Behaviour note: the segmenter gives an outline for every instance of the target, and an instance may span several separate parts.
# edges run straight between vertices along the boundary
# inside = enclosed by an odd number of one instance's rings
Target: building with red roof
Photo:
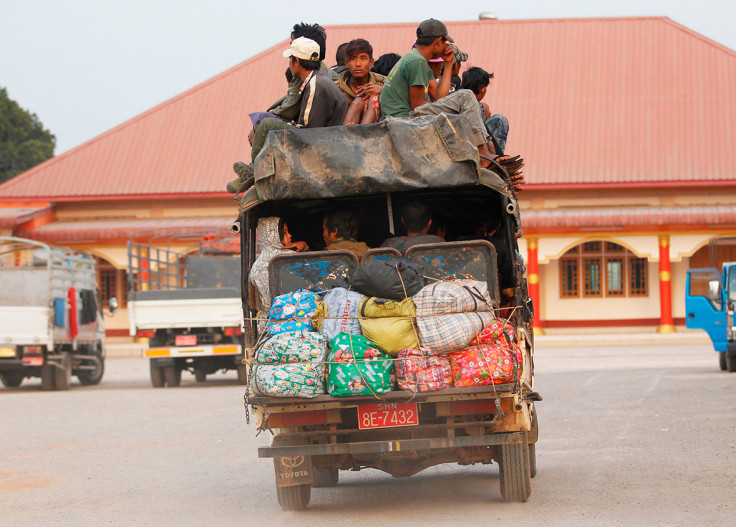
[[[523,155],[527,188],[519,195],[525,236],[520,240],[537,308],[537,329],[577,326],[651,326],[667,332],[684,323],[684,277],[689,266],[708,264],[708,243],[736,232],[736,53],[664,17],[635,18],[535,20],[486,20],[447,23],[449,32],[470,58],[464,67],[480,66],[496,75],[484,102],[511,121],[506,153]],[[285,41],[87,142],[0,185],[0,234],[12,234],[88,249],[101,258],[108,286],[103,293],[124,297],[125,241],[136,231],[187,224],[225,228],[238,210],[223,185],[232,178],[232,161],[248,159],[249,112],[263,110],[285,92]],[[327,26],[329,58],[340,43],[361,37],[373,43],[375,57],[388,52],[406,53],[413,44],[416,24]],[[736,259],[725,250],[718,257]]]

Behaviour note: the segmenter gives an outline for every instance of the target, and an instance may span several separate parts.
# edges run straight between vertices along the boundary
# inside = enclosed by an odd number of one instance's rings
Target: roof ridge
[[[733,56],[736,56],[736,52],[730,48],[713,40],[706,36],[675,21],[667,17],[663,17],[665,22],[669,23],[677,29],[686,33],[700,40],[709,45],[727,53]]]

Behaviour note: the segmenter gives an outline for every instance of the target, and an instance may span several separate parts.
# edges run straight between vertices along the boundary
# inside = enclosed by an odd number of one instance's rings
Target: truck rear
[[[258,429],[273,433],[272,445],[259,448],[259,456],[274,460],[277,499],[284,511],[306,508],[313,488],[337,485],[340,470],[378,469],[403,478],[440,463],[498,464],[501,495],[508,501],[527,501],[536,470],[535,449],[539,431],[535,403],[542,398],[534,391],[532,309],[516,240],[521,234],[518,207],[508,174],[499,165],[496,172],[478,169],[463,137],[469,134],[461,117],[444,115],[362,127],[291,131],[271,136],[256,163],[256,187],[243,196],[239,220],[245,285],[256,256],[256,230],[261,217],[285,217],[293,239],[307,241],[310,247],[321,249],[325,214],[335,210],[350,211],[359,226],[356,238],[375,248],[358,259],[347,251],[316,251],[275,256],[269,265],[269,287],[274,300],[266,330],[249,301],[254,289],[244,287],[245,338],[251,385],[246,392],[246,410],[252,408]],[[323,369],[325,384],[305,397],[274,395],[281,385],[287,391],[303,381],[305,375],[293,372],[300,359],[282,364],[272,393],[265,396],[259,372],[274,365],[264,352],[277,336],[275,327],[285,322],[316,323],[317,314],[299,315],[299,308],[286,320],[278,320],[285,310],[275,306],[285,298],[314,293],[324,302],[333,291],[353,291],[356,271],[375,259],[393,265],[420,266],[428,285],[390,305],[410,305],[410,310],[396,316],[416,331],[417,347],[375,360],[407,365],[405,358],[416,352],[422,362],[432,355],[452,362],[452,380],[424,390],[403,387],[391,377],[385,390],[361,389],[372,382],[356,353],[338,360],[339,338],[349,341],[349,348],[368,335],[365,321],[373,316],[364,309],[365,305],[389,305],[384,299],[363,297],[359,314],[330,310],[324,320],[338,319],[343,332],[356,319],[362,330],[339,334],[327,344],[328,354],[309,364],[319,372],[307,382],[318,383]],[[437,284],[456,284],[484,290],[471,314],[484,320],[481,334],[495,323],[503,327],[509,346],[494,351],[511,354],[509,376],[495,378],[495,362],[481,353],[480,362],[460,364],[458,353],[471,357],[479,335],[462,349],[432,349],[425,338],[432,325],[422,324],[420,297],[432,299],[432,293],[422,293]],[[381,248],[382,241],[401,230],[403,207],[421,200],[432,212],[446,239],[454,241],[415,245],[402,257],[395,249]],[[511,258],[512,288],[501,290],[497,246]],[[353,395],[335,388],[335,379],[343,367],[357,367]],[[500,222],[497,240],[480,239],[476,227],[489,214]],[[387,349],[403,337],[389,329],[380,348]],[[316,330],[326,334],[325,325],[300,338],[317,340]],[[279,352],[292,358],[299,354],[284,348]],[[456,330],[438,322],[450,335]]]
[[[222,371],[236,370],[241,383],[245,382],[245,368],[242,364],[242,315],[240,285],[240,261],[238,254],[237,238],[229,234],[223,226],[223,232],[193,231],[158,234],[153,238],[150,232],[138,234],[128,243],[130,296],[128,307],[131,335],[140,338],[148,338],[148,347],[143,352],[143,356],[150,359],[150,375],[153,387],[180,386],[182,371],[190,371],[198,382],[205,382],[207,375]],[[135,241],[144,236],[146,241]]]
[[[65,390],[69,388],[71,376],[76,375],[82,385],[97,385],[103,377],[105,356],[105,334],[102,307],[98,293],[95,258],[89,254],[22,238],[0,237],[0,379],[6,387],[18,387],[26,377],[41,377],[43,390]]]

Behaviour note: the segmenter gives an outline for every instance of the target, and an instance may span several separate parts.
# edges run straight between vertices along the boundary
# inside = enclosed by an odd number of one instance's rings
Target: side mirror
[[[119,306],[119,305],[118,301],[116,297],[111,297],[108,302],[109,310],[110,314],[114,314],[117,310]]]
[[[721,302],[721,291],[720,282],[717,280],[712,280],[708,282],[708,295],[710,300],[717,302]]]

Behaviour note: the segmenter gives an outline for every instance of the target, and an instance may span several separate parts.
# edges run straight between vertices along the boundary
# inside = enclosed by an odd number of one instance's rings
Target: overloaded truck
[[[100,382],[104,374],[105,348],[105,331],[102,305],[98,291],[95,259],[91,254],[27,239],[12,237],[0,237],[0,379],[6,387],[18,387],[25,378],[40,377],[43,390],[69,390],[71,376],[75,374],[82,385],[94,385]],[[110,299],[111,310],[116,307],[116,299]]]
[[[535,402],[542,399],[534,389],[532,310],[516,239],[522,234],[517,199],[507,170],[495,162],[492,170],[479,169],[479,158],[468,123],[462,116],[442,115],[359,126],[272,132],[255,163],[255,183],[242,197],[238,222],[242,246],[245,337],[250,382],[246,394],[246,417],[253,415],[257,429],[273,433],[271,445],[258,448],[260,457],[274,460],[277,499],[284,511],[306,508],[313,488],[338,485],[340,471],[374,468],[402,478],[441,463],[497,464],[500,493],[506,501],[527,501],[536,470],[535,449],[539,430]],[[306,241],[312,251],[274,254],[268,265],[269,302],[273,298],[268,315],[255,311],[264,294],[248,275],[258,256],[256,234],[274,218],[284,218],[293,239]],[[446,242],[415,244],[403,254],[395,248],[380,247],[383,240],[401,232],[402,212],[418,202],[430,211]],[[326,213],[349,210],[358,223],[357,238],[374,248],[358,259],[350,250],[321,250]],[[497,255],[503,252],[512,259],[513,298],[501,296]],[[501,223],[492,240],[478,236],[477,225]]]
[[[236,370],[241,383],[245,381],[245,367],[242,363],[242,315],[240,285],[240,265],[238,238],[229,233],[224,225],[221,231],[204,230],[144,231],[135,234],[128,244],[128,267],[130,288],[128,310],[131,337],[148,338],[148,347],[143,350],[143,356],[150,359],[150,376],[153,387],[179,387],[183,371],[190,371],[199,383],[206,381],[207,375],[221,371]]]
[[[715,268],[696,268],[688,270],[686,286],[686,326],[691,329],[704,329],[709,336],[718,355],[720,369],[736,373],[736,331],[734,327],[734,307],[736,303],[736,262],[725,262],[720,271]]]

